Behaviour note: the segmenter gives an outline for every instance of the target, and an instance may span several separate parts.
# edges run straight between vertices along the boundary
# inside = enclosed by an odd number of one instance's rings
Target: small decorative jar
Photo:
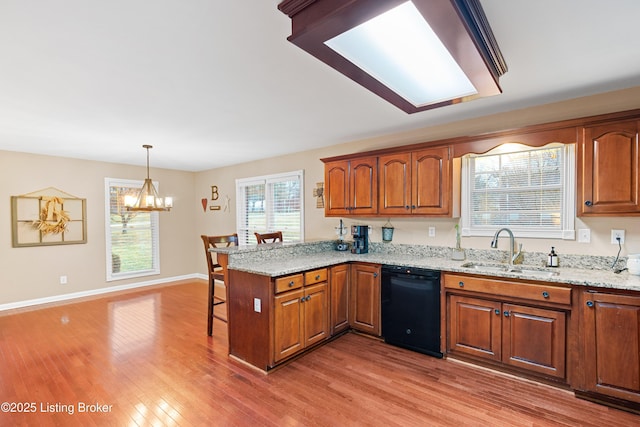
[[[640,254],[629,254],[628,257],[626,265],[628,270],[630,274],[636,275],[640,275]]]

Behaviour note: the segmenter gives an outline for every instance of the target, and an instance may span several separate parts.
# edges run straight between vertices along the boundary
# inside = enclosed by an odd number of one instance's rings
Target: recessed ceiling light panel
[[[501,93],[498,79],[508,70],[478,0],[389,0],[381,1],[359,0],[284,0],[277,7],[292,19],[292,34],[288,40],[356,82],[408,113],[413,113]]]
[[[325,42],[326,45],[384,84],[416,107],[477,94],[477,91],[471,82],[411,1],[400,5]]]

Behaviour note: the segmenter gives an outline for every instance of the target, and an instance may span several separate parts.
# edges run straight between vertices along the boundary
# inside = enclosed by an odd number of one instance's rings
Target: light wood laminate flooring
[[[623,426],[640,425],[640,416],[575,398],[571,392],[449,360],[442,360],[390,346],[375,339],[349,333],[266,375],[228,358],[226,324],[215,319],[213,338],[206,335],[207,284],[203,281],[194,280],[70,303],[0,314],[0,402],[5,402],[0,417],[0,426],[172,426],[362,426]]]

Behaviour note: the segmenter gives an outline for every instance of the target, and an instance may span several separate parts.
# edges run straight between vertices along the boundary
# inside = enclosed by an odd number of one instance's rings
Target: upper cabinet
[[[325,163],[325,216],[375,215],[378,209],[377,194],[378,183],[377,172],[377,156],[331,161]]]
[[[383,216],[409,215],[452,216],[452,170],[449,146],[426,149],[412,152],[405,152],[383,155],[378,158],[379,176],[379,186],[378,213]]]
[[[638,140],[638,131],[640,127],[640,120],[625,120],[586,126],[582,128],[581,140],[578,145],[577,155],[578,189],[577,193],[578,201],[577,211],[579,216],[613,216],[636,215],[640,214],[638,179],[639,153]]]
[[[529,126],[522,128],[420,143],[322,159],[325,164],[325,216],[372,216],[387,217],[412,215],[416,216],[459,217],[461,157],[471,153],[481,154],[506,143],[517,143],[532,147],[542,147],[550,143],[576,144],[577,196],[577,216],[640,216],[640,149],[639,145],[640,109]]]
[[[450,148],[446,146],[405,152],[396,152],[375,156],[332,159],[322,159],[325,163],[325,216],[402,216],[406,215],[447,216],[457,215],[458,209],[454,207],[453,200],[459,200],[454,194],[460,195],[458,186],[457,193],[453,193],[453,161],[450,155]]]

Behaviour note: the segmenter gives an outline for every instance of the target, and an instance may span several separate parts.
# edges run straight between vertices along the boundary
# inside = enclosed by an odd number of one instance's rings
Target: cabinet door
[[[357,330],[378,336],[380,335],[380,266],[369,264],[361,264],[355,263],[351,265],[351,277],[349,297],[350,299],[350,323],[351,327]]]
[[[492,301],[455,295],[449,295],[449,334],[448,351],[459,353],[496,361],[501,361],[501,303]]]
[[[304,348],[303,312],[302,301],[304,294],[303,288],[278,295],[274,298],[274,361],[276,362],[294,354]]]
[[[377,157],[369,157],[367,158],[354,159],[350,161],[350,182],[349,186],[350,194],[349,214],[353,215],[368,214],[376,214],[378,209],[377,200]]]
[[[325,216],[345,215],[349,214],[350,201],[349,198],[349,161],[336,161],[325,164]]]
[[[379,177],[379,184],[378,213],[384,215],[410,214],[412,202],[411,177],[411,153],[397,153],[378,157]]]
[[[558,378],[565,378],[566,313],[561,311],[507,304],[503,304],[503,332],[502,341],[503,363]]]
[[[583,128],[583,141],[578,146],[578,215],[636,214],[640,214],[640,206],[638,184],[638,168],[639,164],[638,137],[639,122],[633,120]]]
[[[304,328],[304,341],[305,347],[316,343],[329,337],[329,318],[328,295],[328,286],[327,282],[323,282],[305,288],[305,299],[303,304],[304,320],[303,326]]]
[[[640,403],[640,296],[632,296],[583,292],[584,346],[585,375],[587,382],[587,390],[618,398]]]
[[[330,272],[329,284],[330,288],[330,320],[331,336],[349,328],[349,264],[344,264],[331,267]]]
[[[412,203],[413,207],[412,212],[415,214],[446,215],[450,215],[451,185],[451,168],[448,147],[442,147],[418,151],[413,153],[412,158]]]

